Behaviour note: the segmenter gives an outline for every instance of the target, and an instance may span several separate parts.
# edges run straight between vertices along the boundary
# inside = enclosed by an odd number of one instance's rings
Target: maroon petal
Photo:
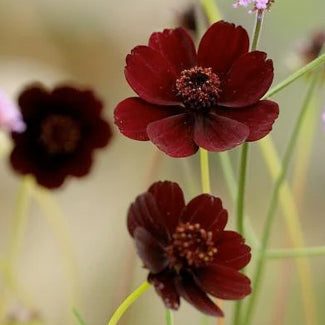
[[[272,129],[272,125],[278,116],[279,112],[279,107],[277,103],[267,100],[259,101],[258,103],[248,107],[235,109],[219,109],[215,112],[219,115],[235,120],[244,124],[248,127],[250,132],[248,137],[247,137],[246,141],[255,141],[260,139],[267,135]]]
[[[229,70],[235,60],[244,54],[248,52],[249,46],[249,38],[246,30],[239,26],[237,27],[233,24],[222,21],[219,21],[211,26],[203,36],[198,49],[198,65],[206,67],[212,67],[215,73],[223,76]]]
[[[179,219],[184,208],[185,207],[184,196],[182,191],[178,184],[173,182],[166,181],[164,182],[156,182],[149,188],[148,192],[152,193],[156,200],[158,206],[164,217],[166,226],[168,229],[170,235],[173,233],[179,221]]]
[[[154,197],[152,194],[147,192],[137,197],[134,203],[130,207],[128,212],[127,223],[128,229],[131,236],[134,236],[134,232],[137,227],[143,227],[149,232],[158,240],[164,243],[167,243],[169,237],[167,229],[164,224],[163,214],[161,213]]]
[[[194,154],[198,149],[198,147],[193,140],[192,131],[193,127],[193,123],[188,114],[181,114],[173,116],[148,124],[147,132],[149,137],[152,142],[161,150],[170,156],[175,157],[186,157]]]
[[[162,105],[174,105],[179,103],[179,101],[176,97],[175,92],[175,84],[177,76],[176,73],[172,67],[160,53],[149,47],[145,46],[136,46],[127,57],[126,62],[125,75],[128,82],[134,91],[143,99],[153,104]]]
[[[177,278],[176,285],[178,291],[181,296],[188,302],[200,311],[211,316],[223,317],[223,313],[221,309],[216,305],[213,302],[202,289],[200,289],[191,276],[185,276],[187,277],[182,276],[182,277]]]
[[[175,29],[166,29],[162,32],[157,32],[152,34],[149,41],[149,46],[157,51],[167,60],[177,73],[180,73],[182,70],[190,68],[196,64],[196,53],[195,46],[193,41],[187,32],[182,28],[177,28]]]
[[[210,231],[217,232],[223,230],[227,222],[228,216],[227,211],[222,207],[222,203],[220,199],[208,194],[201,194],[190,201],[185,208],[181,220],[182,222],[199,223],[201,226],[203,228]]]
[[[145,267],[149,269],[153,273],[158,273],[162,271],[168,264],[168,260],[166,259],[165,252],[163,248],[159,242],[145,229],[141,227],[137,227],[134,232],[134,238],[137,252],[143,262]]]
[[[272,84],[274,74],[273,71],[273,63],[271,59],[266,60],[266,53],[257,51],[256,51],[245,54],[236,60],[225,78],[219,102],[220,105],[230,107],[245,107],[254,104],[265,94]]]
[[[218,298],[230,300],[236,299],[241,299],[251,293],[251,289],[250,282],[249,278],[235,270],[224,266],[218,265],[211,265],[200,269],[196,271],[196,278],[197,282],[202,289],[212,295]]]
[[[146,102],[139,98],[134,97],[132,98],[128,98],[118,104],[114,112],[115,123],[118,127],[122,134],[132,139],[136,140],[145,141],[149,140],[146,129],[149,123],[165,118],[173,114],[174,110],[170,107],[153,105]]]
[[[158,274],[149,274],[148,278],[148,282],[149,282],[154,285],[155,289],[158,294],[162,299],[164,303],[167,308],[176,310],[179,308],[180,304],[180,298],[175,285],[173,275],[168,272],[170,271],[165,271]]]
[[[249,134],[249,128],[245,125],[235,120],[213,114],[211,114],[204,116],[199,116],[195,119],[194,136],[194,140],[197,145],[209,151],[219,152],[231,149],[243,143],[247,138]]]
[[[239,270],[246,266],[249,262],[251,258],[251,251],[250,247],[245,244],[243,237],[239,234],[233,231],[223,231],[221,236],[217,239],[216,245],[218,250],[214,262],[216,264],[221,264],[225,266]]]

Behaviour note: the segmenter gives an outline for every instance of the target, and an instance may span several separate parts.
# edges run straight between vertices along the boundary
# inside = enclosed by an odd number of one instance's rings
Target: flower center
[[[220,96],[220,80],[217,74],[213,73],[211,68],[205,68],[196,66],[192,68],[182,71],[180,77],[176,81],[177,95],[182,97],[183,102],[186,107],[197,110],[204,108],[209,108],[216,105],[217,101]]]
[[[167,252],[170,261],[170,265],[178,271],[182,268],[188,266],[194,266],[196,267],[203,266],[209,263],[214,259],[217,249],[213,240],[213,233],[202,228],[198,223],[194,224],[188,223],[180,223],[172,236],[173,240],[171,244],[167,248]]]
[[[41,124],[40,141],[46,149],[49,154],[68,154],[74,152],[78,145],[81,137],[81,132],[79,124],[72,117],[63,115],[51,115],[46,117]]]

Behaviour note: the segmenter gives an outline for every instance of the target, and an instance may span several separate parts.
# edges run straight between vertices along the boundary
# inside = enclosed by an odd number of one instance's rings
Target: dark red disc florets
[[[50,154],[67,154],[71,153],[75,151],[79,143],[81,136],[81,131],[77,121],[75,121],[72,117],[63,115],[54,114],[49,116],[45,118],[41,124],[40,143],[44,146],[46,151]]]
[[[216,105],[217,101],[220,96],[220,80],[218,76],[213,72],[211,68],[206,68],[195,66],[195,67],[188,69],[182,71],[180,77],[176,81],[177,95],[181,97],[184,104],[187,108],[199,110],[203,108],[209,108]]]

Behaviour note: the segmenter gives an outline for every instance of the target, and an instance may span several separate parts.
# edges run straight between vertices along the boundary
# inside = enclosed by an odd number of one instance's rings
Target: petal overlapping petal
[[[213,71],[220,76],[225,75],[236,59],[237,59],[242,55],[248,52],[249,48],[249,38],[246,30],[239,26],[223,21],[219,21],[211,26],[203,36],[198,49],[198,65],[206,67],[212,67]]]
[[[131,236],[134,236],[134,232],[138,226],[146,229],[149,232],[157,239],[163,243],[169,242],[168,241],[169,236],[163,215],[160,211],[154,196],[150,193],[146,192],[136,198],[135,202],[131,204],[128,212],[127,223],[128,229]]]
[[[185,206],[184,196],[182,191],[178,184],[173,182],[165,181],[163,182],[156,182],[149,188],[148,192],[152,193],[155,198],[160,210],[163,215],[167,229],[171,237],[179,221],[182,212]]]
[[[200,287],[195,283],[194,279],[190,276],[183,276],[177,278],[176,282],[176,286],[179,293],[186,301],[202,312],[208,315],[212,316],[223,317],[223,313],[221,309],[216,305],[214,303]]]
[[[164,57],[158,52],[152,48],[147,46],[136,46],[126,58],[125,76],[129,84],[136,93],[144,100],[152,104],[161,105],[174,105],[180,103],[176,96],[175,87],[177,73]]]
[[[137,252],[145,266],[147,268],[153,273],[158,273],[162,271],[168,265],[168,261],[165,255],[165,251],[161,245],[145,228],[141,227],[137,227],[134,232],[134,238]]]
[[[258,51],[254,51],[243,55],[237,59],[224,79],[219,105],[233,108],[238,107],[244,107],[249,106],[258,102],[271,86],[274,74],[273,69],[273,64],[272,60],[266,58],[266,53]]]
[[[202,289],[208,293],[218,298],[225,299],[241,299],[251,293],[251,289],[250,282],[249,278],[235,270],[231,268],[220,265],[212,265],[196,270],[196,278],[197,282]]]
[[[217,109],[216,114],[235,120],[246,125],[249,129],[249,134],[246,141],[256,141],[266,136],[272,129],[273,123],[277,118],[279,114],[279,108],[278,104],[272,101],[268,100],[264,100],[250,106],[243,108],[239,108],[231,110],[229,109]]]
[[[170,273],[171,272],[167,270],[157,274],[149,274],[148,278],[148,282],[152,283],[154,285],[155,289],[158,294],[162,299],[166,307],[170,309],[176,310],[179,308],[180,304],[180,297],[175,285],[174,279],[174,275]]]
[[[196,52],[194,43],[192,39],[188,33],[182,28],[177,28],[175,29],[166,29],[162,32],[157,32],[152,34],[149,40],[149,46],[159,52],[170,64],[179,75],[182,70],[190,68],[196,64]]]
[[[122,134],[132,139],[141,141],[145,141],[149,140],[147,133],[147,126],[151,123],[155,121],[160,120],[176,113],[178,109],[177,107],[157,106],[146,102],[140,98],[136,97],[132,97],[124,100],[118,104],[114,112],[115,123],[118,127]]]
[[[189,115],[184,113],[166,118],[149,124],[147,130],[148,135],[151,141],[161,150],[170,156],[175,157],[186,157],[194,154],[198,149],[198,147],[193,140],[193,121]]]
[[[201,194],[190,201],[186,206],[182,215],[181,221],[185,223],[188,222],[193,224],[198,223],[204,229],[216,233],[223,230],[227,222],[228,216],[227,211],[222,207],[222,203],[220,199],[208,194]]]
[[[199,116],[195,119],[194,132],[194,140],[197,145],[209,151],[219,152],[231,149],[243,143],[247,138],[249,134],[249,128],[245,125],[235,120],[231,119],[211,113],[205,116]]]

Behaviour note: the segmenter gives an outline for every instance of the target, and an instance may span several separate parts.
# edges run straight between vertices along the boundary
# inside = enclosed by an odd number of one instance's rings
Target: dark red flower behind
[[[249,40],[247,32],[243,28],[221,21],[212,25],[202,38],[197,53],[192,40],[186,31],[181,28],[151,34],[148,46],[136,46],[126,58],[125,76],[128,82],[139,97],[128,98],[119,103],[115,111],[115,123],[124,135],[135,140],[145,141],[150,140],[160,149],[172,157],[185,157],[194,154],[200,147],[217,152],[231,149],[247,141],[255,141],[265,136],[271,131],[273,123],[278,115],[278,106],[274,101],[260,100],[270,87],[273,79],[273,62],[266,58],[266,53],[258,51],[249,52]]]
[[[227,212],[223,207],[220,199],[208,194],[199,195],[185,205],[183,193],[180,187],[175,183],[166,181],[153,184],[148,191],[137,197],[136,201],[131,205],[128,214],[128,229],[135,242],[138,253],[144,265],[149,271],[148,281],[152,283],[164,302],[167,308],[178,309],[180,304],[180,296],[202,312],[214,316],[223,316],[223,311],[209,298],[208,294],[218,298],[235,300],[243,298],[251,293],[250,280],[238,271],[247,265],[251,257],[250,248],[244,244],[244,239],[236,232],[224,230],[227,222]]]
[[[102,117],[102,102],[95,97],[94,93],[90,90],[77,89],[69,86],[62,86],[49,91],[39,85],[33,85],[24,90],[19,97],[19,105],[27,129],[22,133],[12,133],[14,147],[10,157],[11,166],[20,174],[33,174],[40,185],[49,188],[55,188],[60,187],[68,175],[81,177],[89,173],[92,163],[93,150],[104,147],[108,144],[112,134],[109,124]]]

